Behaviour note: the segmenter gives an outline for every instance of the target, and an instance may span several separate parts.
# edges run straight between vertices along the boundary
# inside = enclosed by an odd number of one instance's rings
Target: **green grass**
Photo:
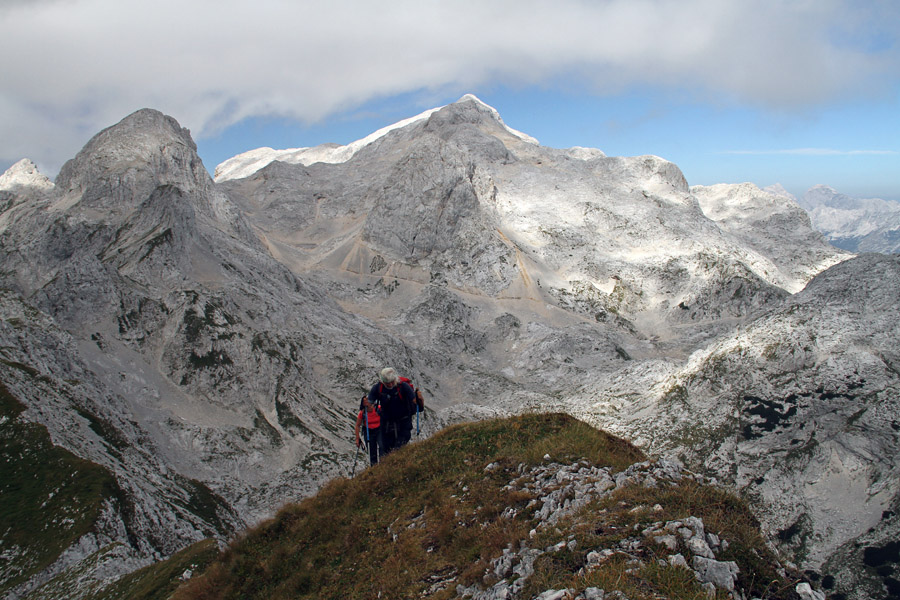
[[[638,568],[619,555],[595,569],[582,570],[588,552],[634,535],[633,525],[697,516],[732,544],[722,560],[736,560],[742,570],[739,585],[770,598],[786,598],[790,584],[776,575],[777,563],[763,542],[755,522],[743,502],[719,489],[688,482],[669,488],[626,487],[531,537],[528,532],[537,525],[532,510],[525,510],[531,493],[507,486],[521,465],[537,466],[548,453],[554,462],[571,463],[581,460],[618,471],[646,457],[630,444],[562,414],[541,414],[455,426],[393,454],[351,480],[335,479],[314,497],[284,507],[277,516],[240,536],[205,572],[177,590],[174,600],[251,599],[394,599],[423,597],[435,581],[451,580],[445,589],[434,588],[428,597],[439,600],[456,597],[456,584],[486,586],[485,570],[510,544],[541,548],[572,536],[578,547],[540,556],[521,596],[526,599],[547,589],[598,587],[608,591],[621,590],[632,600],[660,598],[706,600],[705,595],[689,570],[657,564],[664,554],[648,556]],[[520,509],[515,519],[500,516],[507,506]],[[662,511],[632,511],[633,507],[658,505]],[[497,468],[485,470],[493,462]]]
[[[91,530],[102,509],[104,501],[120,497],[120,493],[114,476],[101,466],[80,458],[53,444],[45,427],[16,419],[25,407],[0,383],[0,524],[0,550],[5,558],[0,564],[0,594],[25,581],[54,562],[67,547]]]
[[[178,483],[188,494],[187,502],[183,503],[173,500],[173,503],[200,517],[209,526],[204,528],[204,535],[210,536],[227,534],[233,530],[229,523],[223,519],[219,512],[228,513],[232,511],[226,501],[201,481],[180,476],[176,476]]]

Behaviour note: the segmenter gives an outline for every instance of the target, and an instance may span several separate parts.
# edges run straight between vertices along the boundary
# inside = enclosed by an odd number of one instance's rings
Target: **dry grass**
[[[770,562],[751,517],[739,501],[701,486],[680,486],[672,490],[628,488],[591,507],[535,540],[529,540],[529,532],[536,524],[531,511],[522,510],[533,496],[507,487],[520,465],[538,465],[548,453],[555,462],[571,463],[585,458],[591,464],[619,470],[646,458],[631,445],[562,414],[542,414],[450,427],[426,441],[411,444],[351,480],[334,480],[315,497],[285,507],[274,518],[245,533],[202,575],[176,591],[175,600],[339,598],[343,600],[422,598],[441,600],[456,597],[456,585],[486,584],[485,569],[509,546],[517,547],[525,539],[532,548],[557,542],[552,536],[575,535],[578,548],[541,556],[523,597],[551,588],[590,586],[622,590],[633,600],[666,597],[676,599],[706,598],[687,570],[660,566],[651,560],[637,567],[621,556],[607,562],[602,569],[582,570],[587,552],[628,535],[625,529],[648,518],[627,509],[640,504],[662,504],[667,518],[698,516],[733,543],[742,571],[753,562],[743,554],[759,554],[761,566]],[[507,506],[520,509],[514,518],[501,517]]]

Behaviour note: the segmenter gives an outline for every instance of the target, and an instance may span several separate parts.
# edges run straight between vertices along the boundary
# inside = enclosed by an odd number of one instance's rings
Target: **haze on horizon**
[[[341,0],[327,4],[265,0],[254,3],[162,0],[118,3],[107,0],[0,1],[0,48],[9,59],[0,68],[0,170],[27,156],[51,177],[94,134],[143,106],[160,109],[191,130],[208,170],[235,154],[262,146],[285,148],[355,141],[384,126],[472,93],[497,109],[508,124],[553,147],[590,146],[612,155],[655,154],[679,164],[691,184],[752,182],[762,186],[780,183],[795,195],[816,184],[827,184],[848,195],[900,200],[900,4],[889,0],[793,2],[780,1],[663,0],[438,2]]]

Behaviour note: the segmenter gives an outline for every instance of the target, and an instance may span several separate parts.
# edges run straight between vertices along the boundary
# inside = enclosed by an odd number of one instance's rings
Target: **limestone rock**
[[[6,172],[0,175],[0,191],[21,193],[29,189],[35,189],[41,191],[49,191],[55,186],[47,177],[40,173],[36,165],[30,159],[23,159],[12,165]]]
[[[735,581],[739,571],[737,564],[731,561],[720,561],[696,555],[693,559],[693,567],[702,583],[711,583],[718,588],[731,592],[735,589]]]

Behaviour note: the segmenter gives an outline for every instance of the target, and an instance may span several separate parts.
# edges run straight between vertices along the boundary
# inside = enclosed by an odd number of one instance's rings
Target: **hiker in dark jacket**
[[[385,453],[404,445],[410,441],[412,428],[412,417],[416,412],[417,397],[413,389],[408,383],[401,381],[396,371],[389,367],[382,370],[379,375],[379,382],[372,387],[368,395],[368,401],[374,406],[381,408],[381,427]]]

